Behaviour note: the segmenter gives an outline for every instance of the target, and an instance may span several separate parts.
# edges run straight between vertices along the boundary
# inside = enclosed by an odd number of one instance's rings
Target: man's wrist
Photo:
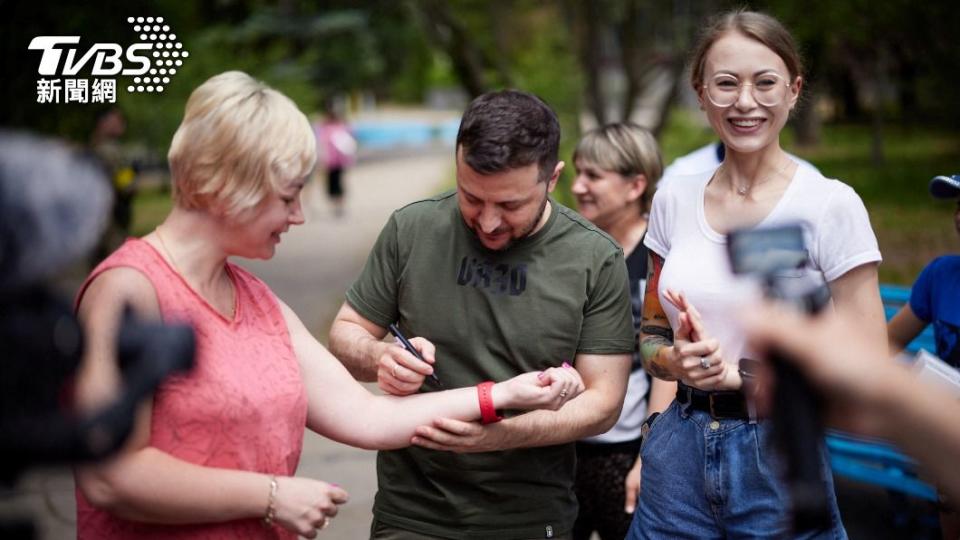
[[[375,339],[372,335],[367,340],[366,355],[364,363],[365,371],[368,376],[368,382],[376,382],[378,378],[379,367],[381,358],[386,355],[391,344],[387,342]]]

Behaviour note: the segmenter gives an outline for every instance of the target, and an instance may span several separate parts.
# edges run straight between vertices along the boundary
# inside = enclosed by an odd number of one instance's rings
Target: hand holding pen
[[[379,359],[377,377],[379,386],[384,392],[399,396],[412,394],[418,391],[428,376],[437,388],[443,388],[433,369],[435,346],[426,339],[419,337],[407,339],[396,325],[390,324],[388,329],[397,338],[397,344],[389,346]]]

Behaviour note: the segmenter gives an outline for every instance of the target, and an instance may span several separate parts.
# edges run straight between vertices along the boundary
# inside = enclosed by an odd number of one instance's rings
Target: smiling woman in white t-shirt
[[[779,461],[770,447],[770,423],[750,417],[738,371],[739,359],[751,356],[735,317],[757,293],[732,275],[726,254],[726,233],[736,229],[801,222],[809,253],[807,276],[828,283],[835,310],[847,312],[862,322],[861,332],[882,347],[885,343],[884,317],[878,291],[877,266],[881,257],[864,205],[851,187],[799,166],[780,148],[779,135],[800,96],[803,81],[800,62],[792,37],[776,19],[756,12],[735,11],[720,16],[706,29],[694,56],[691,81],[708,120],[727,150],[720,168],[666,185],[655,194],[645,244],[651,253],[641,334],[641,351],[647,371],[657,378],[678,381],[677,398],[663,414],[649,421],[649,432],[642,444],[643,473],[640,502],[628,538],[725,537],[781,537],[790,534],[786,511],[791,506],[786,489],[777,476]],[[823,458],[822,474],[830,493],[831,523],[829,529],[809,532],[802,537],[846,537],[833,494],[829,468]]]

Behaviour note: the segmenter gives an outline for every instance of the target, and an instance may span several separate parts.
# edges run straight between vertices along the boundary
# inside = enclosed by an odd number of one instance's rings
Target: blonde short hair
[[[239,71],[230,71],[212,77],[193,91],[187,103],[183,120],[173,138],[168,156],[172,179],[174,202],[181,207],[189,209],[205,209],[228,218],[235,218],[257,206],[268,195],[283,188],[286,184],[311,173],[316,160],[315,136],[307,118],[288,97]]]
[[[663,167],[659,147],[654,137],[648,130],[629,122],[607,124],[588,132],[581,138],[573,154],[573,162],[581,158],[606,171],[615,172],[628,179],[642,173],[646,177],[647,185],[643,195],[639,198],[641,212],[646,213],[649,209],[654,185],[662,177]]]

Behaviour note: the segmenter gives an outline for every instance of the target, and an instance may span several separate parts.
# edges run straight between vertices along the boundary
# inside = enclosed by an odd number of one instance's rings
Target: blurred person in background
[[[481,416],[481,405],[509,409],[558,408],[584,390],[576,370],[561,367],[523,374],[483,388],[470,387],[403,398],[371,395],[309,332],[295,314],[258,278],[227,260],[230,256],[271,259],[283,232],[304,222],[299,194],[316,161],[316,144],[309,122],[290,99],[241,72],[231,71],[213,77],[192,92],[169,152],[175,206],[162,223],[142,239],[130,239],[92,271],[77,296],[77,309],[89,339],[76,390],[87,408],[107,400],[118,383],[113,360],[118,324],[126,305],[143,319],[192,324],[197,340],[196,366],[191,373],[166,380],[141,410],[135,431],[123,452],[106,462],[76,468],[78,537],[84,539],[143,538],[294,538],[298,534],[313,538],[347,500],[347,491],[333,483],[293,476],[299,460],[305,427],[339,442],[373,450],[409,446],[416,427],[442,417],[473,421]]]
[[[960,369],[960,255],[952,254],[938,257],[932,261],[923,269],[911,288],[910,299],[888,322],[888,331],[892,352],[901,351],[929,325],[933,325],[937,356],[955,368]],[[938,176],[931,180],[929,187],[931,195],[936,199],[955,200],[956,206],[953,217],[954,228],[960,235],[960,175]],[[960,515],[956,510],[956,499],[941,500],[941,526],[944,538],[960,538]]]
[[[657,186],[662,187],[672,182],[675,178],[695,175],[716,170],[724,160],[726,149],[722,142],[716,141],[677,158],[665,169],[662,177]],[[812,164],[790,153],[785,154],[801,167],[807,168],[819,175],[819,170]]]
[[[618,422],[606,433],[577,441],[577,470],[574,488],[579,504],[579,512],[574,528],[574,540],[587,540],[595,530],[602,540],[623,539],[631,522],[640,485],[641,462],[639,456],[642,424],[650,413],[663,411],[673,399],[677,384],[657,379],[652,380],[643,369],[639,348],[639,333],[647,272],[648,253],[643,243],[652,193],[663,168],[657,141],[648,131],[632,123],[613,123],[588,132],[579,142],[572,156],[576,176],[571,188],[581,214],[614,238],[623,247],[628,274],[635,336],[635,347],[625,400]]]
[[[328,102],[324,110],[323,118],[314,125],[317,144],[318,157],[325,175],[326,188],[328,197],[333,206],[335,215],[342,216],[344,212],[344,176],[346,169],[354,163],[357,151],[357,142],[348,125],[342,118],[332,102]]]
[[[132,212],[133,200],[136,194],[136,184],[137,172],[135,167],[124,153],[119,141],[126,131],[127,123],[122,110],[115,105],[99,111],[96,116],[94,129],[91,134],[88,147],[91,154],[101,167],[113,192],[113,203],[109,222],[98,245],[93,253],[93,264],[98,263],[121,244],[129,234],[132,221]]]
[[[911,288],[910,301],[888,322],[888,331],[892,349],[897,352],[903,349],[929,325],[933,323],[937,356],[955,368],[960,368],[960,254],[938,256],[925,267]],[[955,230],[960,235],[960,175],[935,177],[930,184],[931,195],[939,199],[954,200],[957,204],[953,218]]]

